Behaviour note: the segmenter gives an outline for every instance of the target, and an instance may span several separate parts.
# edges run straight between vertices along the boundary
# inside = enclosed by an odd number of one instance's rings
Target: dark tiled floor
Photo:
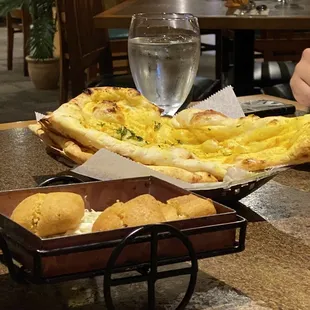
[[[29,120],[34,118],[34,111],[43,112],[55,109],[58,105],[58,90],[48,91],[40,91],[35,89],[29,78],[23,76],[22,38],[21,34],[17,34],[15,38],[13,69],[13,71],[7,71],[7,51],[6,28],[0,28],[0,123],[11,122],[21,120]]]
[[[52,111],[58,107],[58,90],[48,91],[42,91],[35,89],[29,78],[23,76],[22,38],[22,34],[16,34],[14,44],[14,54],[13,71],[7,71],[7,50],[6,28],[1,27],[0,30],[0,123],[12,122],[17,121],[34,119],[34,111],[44,113],[48,111]],[[211,77],[214,76],[214,61],[215,57],[213,52],[207,52],[202,56],[199,70],[199,74]],[[213,37],[204,37],[204,41],[213,41]]]

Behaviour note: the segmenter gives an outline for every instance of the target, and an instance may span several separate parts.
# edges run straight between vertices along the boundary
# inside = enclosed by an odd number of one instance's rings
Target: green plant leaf
[[[54,37],[56,29],[55,25],[55,21],[53,15],[53,6],[55,5],[54,0],[0,0],[0,14],[3,16],[15,9],[22,7],[30,12],[32,19],[32,24],[28,44],[30,52],[30,57],[37,59],[42,60],[53,57],[54,45]]]
[[[31,30],[31,35],[29,40],[30,56],[36,59],[44,59],[53,57],[54,41],[55,28],[53,20],[52,20],[46,16],[42,15],[33,21],[33,26]]]
[[[0,14],[1,16],[5,16],[14,9],[22,7],[22,6],[29,7],[29,0],[0,0]]]

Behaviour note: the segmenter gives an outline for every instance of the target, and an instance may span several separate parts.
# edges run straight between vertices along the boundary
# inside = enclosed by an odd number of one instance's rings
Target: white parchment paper
[[[223,182],[205,183],[199,183],[191,184],[168,176],[160,173],[149,168],[105,149],[101,149],[94,154],[88,161],[72,170],[75,173],[103,181],[110,180],[132,178],[139,177],[152,176],[156,177],[180,187],[191,190],[204,190],[220,188],[228,188],[235,185],[244,184],[274,175],[285,169],[281,167],[258,173],[252,173],[236,168],[229,168],[226,176]]]
[[[47,115],[45,115],[44,114],[37,112],[35,112],[35,116],[37,123],[39,121]]]
[[[244,117],[245,115],[239,102],[231,86],[227,86],[227,87],[216,93],[207,99],[196,104],[191,108],[195,108],[205,110],[210,110],[210,109],[215,111],[220,112],[225,115],[232,118],[237,118]]]
[[[101,180],[109,180],[129,178],[149,176],[153,176],[174,184],[180,187],[184,188],[189,184],[187,183],[170,177],[153,170],[141,164],[135,162],[131,160],[109,151],[105,149],[101,149],[95,153],[88,161],[72,170],[73,172],[90,177]]]

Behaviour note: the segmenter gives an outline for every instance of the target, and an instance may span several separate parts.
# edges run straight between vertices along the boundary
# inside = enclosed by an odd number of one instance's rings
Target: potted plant
[[[28,65],[29,76],[37,89],[53,89],[58,87],[59,77],[59,58],[54,56],[54,37],[56,30],[56,24],[53,12],[54,0],[0,0],[0,15],[4,16],[17,8],[22,7],[29,12],[32,20],[32,25],[31,25],[29,41],[28,42],[29,54],[26,58]]]

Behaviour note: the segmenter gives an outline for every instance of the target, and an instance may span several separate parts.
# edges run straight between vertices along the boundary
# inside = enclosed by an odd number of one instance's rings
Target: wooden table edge
[[[249,18],[242,16],[237,16],[228,14],[226,15],[201,16],[197,15],[201,29],[227,29],[227,28],[235,30],[257,30],[261,29],[266,30],[273,30],[278,29],[289,30],[293,29],[298,30],[308,29],[309,21],[309,15],[293,16],[288,17],[286,16],[264,16],[250,16]],[[138,0],[126,0],[94,16],[94,24],[96,28],[102,28],[106,29],[119,28],[129,29],[131,19],[131,15],[115,15],[121,10],[135,3]],[[264,24],[261,23],[261,19],[264,19]],[[229,25],[227,25],[227,21],[229,21]]]
[[[302,30],[306,29],[309,23],[309,17],[292,17],[288,18],[280,17],[268,17],[262,24],[260,20],[264,17],[255,17],[251,19],[247,19],[243,17],[231,16],[211,16],[205,17],[201,16],[197,16],[199,21],[200,29],[217,30],[223,29],[242,30],[292,30],[290,29],[298,30]],[[110,15],[110,12],[105,11],[94,16],[94,24],[97,29],[129,29],[131,20],[131,16],[123,15]]]
[[[0,131],[3,130],[5,130],[17,128],[24,128],[28,126],[28,125],[35,124],[36,122],[36,120],[30,120],[28,121],[20,121],[16,122],[2,123],[0,125]]]

